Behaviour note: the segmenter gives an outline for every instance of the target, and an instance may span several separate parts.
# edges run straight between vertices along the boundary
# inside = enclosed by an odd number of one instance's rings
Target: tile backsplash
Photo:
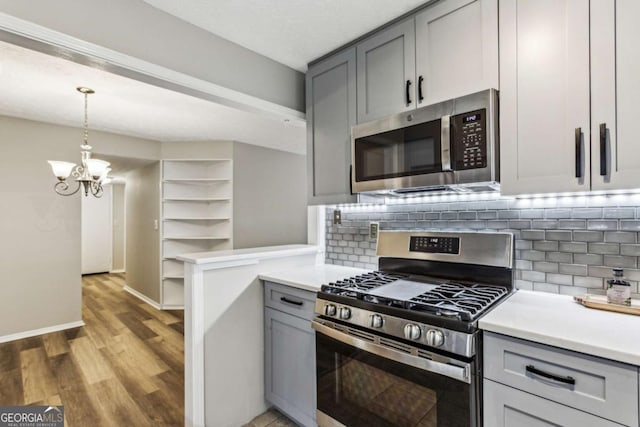
[[[369,222],[379,222],[380,229],[493,231],[505,231],[514,233],[516,240],[516,286],[521,289],[567,294],[604,293],[604,285],[613,267],[623,267],[636,298],[640,297],[638,285],[640,278],[639,260],[640,252],[640,194],[546,197],[519,199],[482,194],[468,196],[428,196],[423,198],[399,200],[389,199],[385,205],[350,205],[336,207],[342,211],[342,224],[334,225],[331,219],[334,208],[327,208],[326,239],[326,263],[371,269],[377,268],[376,241],[369,238]]]

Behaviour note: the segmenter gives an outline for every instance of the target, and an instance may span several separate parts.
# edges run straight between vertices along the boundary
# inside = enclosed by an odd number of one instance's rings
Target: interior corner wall
[[[126,241],[125,224],[126,226],[125,213],[125,183],[112,183],[112,208],[113,212],[112,217],[112,234],[112,247],[113,251],[112,258],[112,270],[116,272],[125,270],[125,258],[126,252],[125,247]]]
[[[235,142],[233,150],[234,167],[233,184],[233,236],[235,249],[288,244],[307,243],[306,156],[242,143]]]
[[[126,262],[127,274],[126,281],[128,286],[160,304],[160,248],[159,231],[155,226],[155,221],[160,222],[160,162],[155,162],[127,173],[125,191],[126,217]]]

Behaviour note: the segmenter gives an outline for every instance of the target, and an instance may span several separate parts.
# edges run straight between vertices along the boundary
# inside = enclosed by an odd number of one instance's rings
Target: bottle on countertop
[[[631,304],[631,287],[629,282],[624,279],[623,269],[619,268],[612,268],[612,279],[607,280],[607,301],[612,304],[629,305]]]

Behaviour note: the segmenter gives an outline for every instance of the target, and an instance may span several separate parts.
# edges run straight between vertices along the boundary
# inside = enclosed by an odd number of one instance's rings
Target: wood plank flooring
[[[272,408],[266,412],[256,417],[249,423],[242,427],[296,427],[297,424],[290,420],[284,415],[275,409]]]
[[[83,277],[83,318],[87,326],[26,339],[0,344],[0,405],[65,405],[65,427],[103,426],[184,426],[184,360],[183,311],[159,311],[124,291],[124,275],[102,274]]]

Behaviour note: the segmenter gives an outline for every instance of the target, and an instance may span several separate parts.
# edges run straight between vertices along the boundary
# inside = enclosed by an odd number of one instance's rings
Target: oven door
[[[479,384],[473,363],[452,359],[349,327],[322,319],[314,319],[313,326],[316,331],[317,396],[317,422],[320,427],[338,426],[359,427],[417,427],[436,426],[459,427],[479,426]]]

